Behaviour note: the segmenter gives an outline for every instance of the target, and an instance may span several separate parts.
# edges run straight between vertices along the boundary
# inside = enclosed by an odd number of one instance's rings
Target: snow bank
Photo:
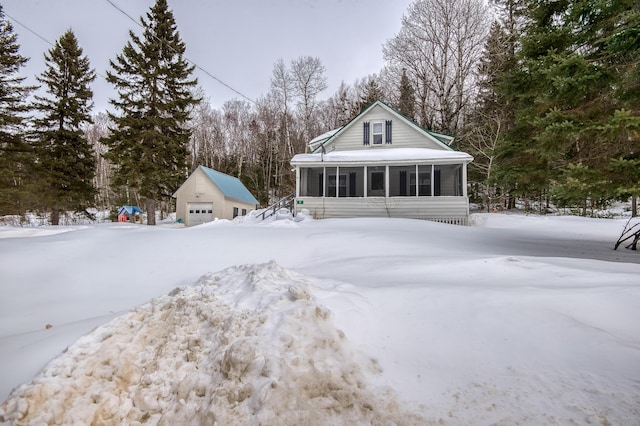
[[[36,237],[48,236],[87,228],[87,226],[53,226],[45,225],[47,226],[26,227],[0,226],[0,238],[13,238]]]
[[[205,275],[193,286],[181,287],[109,322],[80,339],[63,354],[51,362],[32,382],[19,386],[0,407],[0,423],[5,424],[225,424],[420,424],[424,421],[399,403],[390,388],[373,388],[369,379],[381,372],[376,362],[353,349],[344,333],[335,327],[331,311],[316,302],[312,294],[315,286],[305,277],[271,263],[231,267],[217,273]]]
[[[266,209],[255,210],[251,211],[245,216],[239,216],[233,219],[234,223],[255,224],[266,224],[278,226],[295,226],[296,223],[313,220],[313,219],[308,209],[303,209],[294,216],[290,210],[286,208],[281,208],[263,219],[261,216]]]

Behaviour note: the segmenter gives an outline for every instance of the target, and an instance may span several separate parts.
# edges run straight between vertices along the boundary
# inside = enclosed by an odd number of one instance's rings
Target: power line
[[[50,41],[43,36],[38,33],[12,16],[5,12],[4,11],[4,15],[25,29],[30,32],[43,41],[53,47],[55,47],[55,44]],[[94,69],[94,72],[101,77],[105,79],[106,79],[106,77]]]
[[[13,21],[42,40],[48,44],[52,46],[54,46],[54,44],[52,43],[44,37],[27,26],[10,15],[5,11],[4,14],[5,15]]]
[[[183,56],[185,60],[201,71],[205,74],[230,90],[252,103],[255,104],[256,102],[220,79],[215,76],[192,60],[185,56]],[[144,26],[125,11],[110,0],[104,0],[109,4],[132,21],[139,26],[144,29]],[[171,45],[167,44],[168,47],[172,49],[177,55],[179,53],[175,51]],[[161,40],[156,36],[155,36],[160,42],[165,43],[167,42],[165,40]]]

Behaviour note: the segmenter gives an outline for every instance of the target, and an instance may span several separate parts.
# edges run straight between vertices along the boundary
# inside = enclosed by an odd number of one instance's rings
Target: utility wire
[[[256,102],[220,79],[211,74],[211,73],[187,57],[183,56],[186,61],[190,63],[205,74],[230,90],[252,103],[255,104]],[[104,0],[109,4],[132,21],[139,26],[144,29],[144,27],[139,21],[135,19],[120,7],[114,4],[112,0]],[[168,47],[172,49],[174,53],[178,54],[172,46],[167,44]],[[162,40],[155,36],[160,42],[165,43],[167,41]]]
[[[3,11],[5,16],[6,16],[13,21],[42,40],[46,43],[55,48],[55,44],[51,42],[43,36],[33,30],[29,27],[10,15],[4,11]],[[105,79],[106,79],[106,77],[94,69],[94,72],[101,77]]]
[[[27,30],[48,44],[52,46],[54,46],[54,44],[52,43],[44,37],[30,28],[26,26],[26,25],[19,21],[15,18],[4,11],[4,15],[11,19],[13,21]]]

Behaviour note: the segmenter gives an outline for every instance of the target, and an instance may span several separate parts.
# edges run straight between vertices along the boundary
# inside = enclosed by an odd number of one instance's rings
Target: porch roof
[[[464,152],[444,150],[420,148],[400,148],[386,149],[382,147],[364,150],[340,151],[334,151],[327,153],[298,154],[293,157],[291,161],[291,165],[314,164],[318,163],[331,164],[345,164],[402,163],[421,162],[467,163],[473,160],[472,156]]]

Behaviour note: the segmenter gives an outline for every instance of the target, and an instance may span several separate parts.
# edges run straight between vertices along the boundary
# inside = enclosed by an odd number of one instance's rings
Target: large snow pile
[[[638,252],[611,248],[628,220],[493,214],[474,214],[469,228],[407,219],[293,219],[284,212],[265,221],[250,217],[232,221],[222,220],[194,227],[157,226],[111,223],[57,227],[0,227],[0,416],[2,425],[77,424],[319,424],[568,425],[637,425],[640,415],[640,259]]]
[[[297,424],[316,425],[339,424],[418,424],[422,419],[401,407],[391,389],[374,389],[366,378],[380,372],[377,363],[352,348],[343,332],[336,328],[329,310],[317,302],[310,292],[313,282],[270,261],[266,264],[233,267],[201,278],[195,285],[179,288],[115,319],[82,338],[54,361],[31,382],[16,389],[0,408],[0,421],[13,424],[157,424],[161,425],[214,424]]]

